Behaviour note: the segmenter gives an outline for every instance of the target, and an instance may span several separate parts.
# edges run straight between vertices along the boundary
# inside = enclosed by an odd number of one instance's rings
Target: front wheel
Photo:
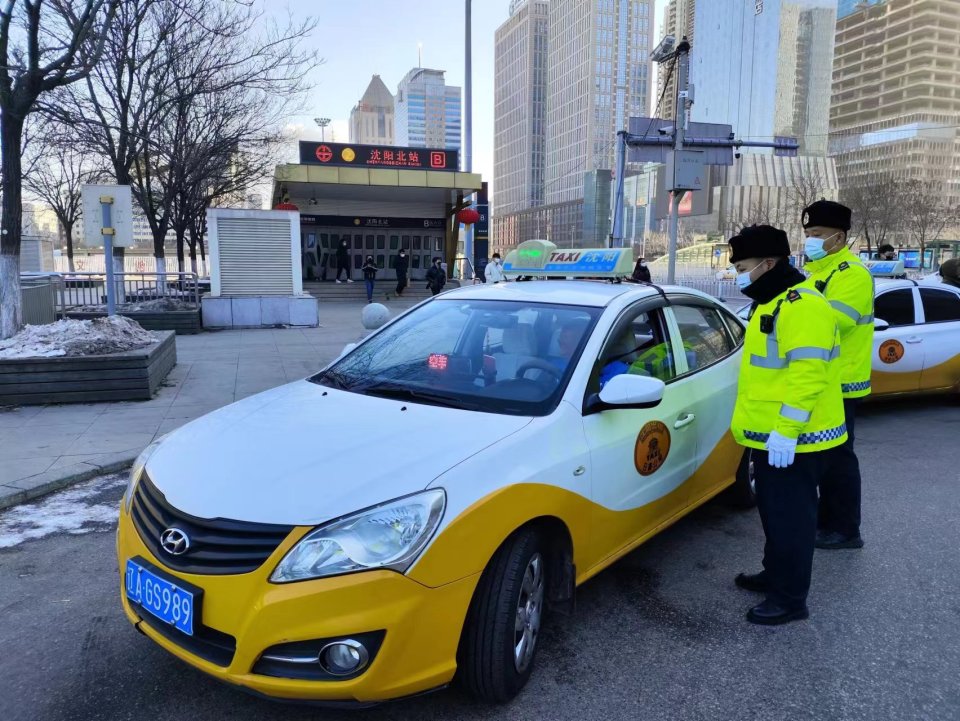
[[[525,530],[517,533],[500,547],[481,576],[468,614],[458,655],[460,680],[468,692],[482,701],[500,703],[508,701],[517,695],[527,681],[532,671],[540,633],[547,587],[547,560],[541,536],[533,530]]]

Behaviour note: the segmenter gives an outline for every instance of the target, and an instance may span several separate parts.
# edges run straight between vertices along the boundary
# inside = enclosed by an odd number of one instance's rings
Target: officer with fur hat
[[[808,260],[804,268],[811,274],[808,283],[823,294],[833,309],[840,332],[841,352],[841,382],[848,440],[831,454],[830,469],[820,488],[817,547],[825,549],[861,548],[863,544],[860,532],[861,480],[859,464],[854,448],[856,408],[861,400],[871,392],[871,357],[873,344],[874,282],[869,270],[847,247],[847,234],[851,226],[851,209],[839,203],[822,199],[803,210],[802,223],[806,234],[805,251]]]
[[[743,293],[754,301],[745,337],[736,404],[730,427],[737,442],[749,449],[752,459],[758,507],[766,539],[762,572],[738,575],[734,581],[740,588],[765,594],[766,600],[748,611],[747,621],[772,626],[808,617],[806,599],[810,584],[817,517],[817,489],[825,473],[829,451],[846,441],[840,383],[839,336],[834,314],[821,294],[805,285],[805,277],[788,263],[790,248],[786,232],[768,225],[746,227],[730,240],[731,260],[738,272],[737,283]]]

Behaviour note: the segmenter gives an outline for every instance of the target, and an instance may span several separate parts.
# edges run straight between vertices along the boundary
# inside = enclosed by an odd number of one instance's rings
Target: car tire
[[[756,491],[755,482],[753,478],[751,457],[752,449],[746,448],[743,453],[737,470],[735,483],[727,490],[727,497],[732,505],[746,509],[756,507]]]
[[[468,612],[458,655],[459,677],[462,686],[476,699],[490,703],[504,703],[515,697],[527,682],[533,669],[541,628],[548,581],[548,558],[542,537],[535,530],[527,529],[514,534],[497,551],[482,574]]]

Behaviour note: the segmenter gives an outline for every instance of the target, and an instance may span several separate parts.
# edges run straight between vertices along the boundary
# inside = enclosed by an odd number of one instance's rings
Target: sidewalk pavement
[[[0,409],[0,510],[85,479],[129,466],[143,448],[155,439],[193,419],[248,396],[308,376],[337,356],[345,344],[361,339],[366,333],[360,321],[363,304],[349,303],[320,304],[321,328],[312,329],[266,329],[211,332],[176,337],[178,362],[157,395],[150,401],[13,407]],[[388,303],[393,314],[414,304],[405,300]]]

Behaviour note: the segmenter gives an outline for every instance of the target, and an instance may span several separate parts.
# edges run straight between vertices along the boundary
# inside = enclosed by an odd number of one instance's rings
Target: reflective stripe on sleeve
[[[828,301],[833,309],[847,316],[857,324],[862,325],[873,322],[873,315],[866,316],[861,314],[854,308],[840,301],[834,300]]]
[[[782,417],[799,422],[805,423],[809,421],[811,417],[811,413],[802,409],[790,406],[786,404],[782,404],[779,414]]]
[[[841,385],[841,391],[844,393],[868,390],[871,388],[871,381],[869,380],[851,383],[845,383]]]
[[[845,423],[837,427],[820,431],[800,434],[797,440],[798,445],[809,445],[839,439],[847,432]],[[748,440],[765,443],[769,440],[770,433],[764,433],[746,430],[743,436]]]

